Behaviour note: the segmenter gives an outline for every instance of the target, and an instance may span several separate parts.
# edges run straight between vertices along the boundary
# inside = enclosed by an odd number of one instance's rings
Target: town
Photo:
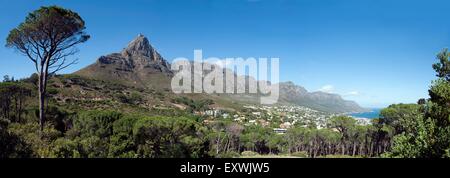
[[[203,122],[213,122],[218,119],[230,119],[245,126],[257,125],[272,128],[275,133],[282,134],[286,133],[289,128],[294,127],[305,127],[321,129],[326,127],[329,119],[335,116],[347,115],[349,113],[331,113],[323,112],[302,106],[292,105],[275,105],[271,106],[263,105],[245,105],[243,110],[240,112],[229,112],[225,110],[214,108],[198,113],[199,114],[207,118]],[[356,118],[358,125],[366,125],[370,124],[370,120],[366,118]]]

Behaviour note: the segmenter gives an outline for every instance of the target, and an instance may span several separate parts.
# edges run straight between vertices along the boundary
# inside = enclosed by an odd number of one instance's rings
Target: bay
[[[379,118],[379,113],[380,115],[381,108],[372,108],[371,111],[367,112],[355,113],[351,113],[348,115],[356,118],[365,118],[370,119]]]

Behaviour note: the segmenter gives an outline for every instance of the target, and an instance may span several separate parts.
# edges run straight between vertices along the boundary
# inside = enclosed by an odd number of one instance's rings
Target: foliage
[[[34,122],[32,123],[27,123],[23,124],[17,123],[11,123],[8,128],[8,131],[13,134],[18,136],[25,144],[29,145],[32,152],[32,157],[50,157],[49,153],[51,148],[51,143],[62,136],[61,132],[57,131],[52,127],[47,125],[42,132],[38,132],[40,131],[40,125]],[[35,134],[39,133],[41,134]]]
[[[442,52],[437,55],[437,60],[438,58],[439,62],[432,65],[433,69],[435,70],[437,74],[436,75],[437,77],[442,78],[448,81],[450,81],[450,61],[448,60],[450,56],[450,54],[448,51],[448,49],[444,49]]]
[[[133,128],[133,133],[137,147],[137,151],[138,157],[145,157],[156,158],[161,157],[165,158],[172,157],[180,158],[187,157],[202,157],[204,153],[204,148],[205,140],[202,139],[205,137],[205,131],[203,127],[191,119],[182,117],[180,118],[154,117],[144,117],[136,122]]]
[[[21,121],[21,117],[24,111],[24,105],[27,98],[31,96],[31,90],[22,83],[12,82],[9,81],[7,82],[0,83],[0,117],[8,118],[15,122],[17,122]]]
[[[78,152],[79,147],[78,143],[76,141],[64,138],[59,138],[52,143],[50,152],[48,156],[48,157],[59,158],[79,158],[80,156],[79,150]]]
[[[29,145],[25,143],[16,135],[12,133],[9,133],[7,127],[8,129],[9,122],[8,120],[1,118],[0,119],[0,158],[17,157],[27,157],[31,156],[31,150]]]
[[[173,100],[175,101],[173,102],[183,104],[189,107],[188,109],[192,112],[195,111],[203,111],[207,110],[210,105],[214,104],[212,100],[208,99],[202,100],[196,100],[190,99],[186,97],[180,97]]]
[[[113,111],[86,111],[88,112],[83,112],[79,114],[77,118],[73,122],[73,128],[72,132],[75,132],[77,136],[83,137],[96,136],[102,139],[111,136],[113,133],[113,123],[121,118],[123,114]]]
[[[428,101],[421,101],[418,107],[423,114],[409,115],[403,114],[402,120],[406,121],[403,132],[395,137],[392,151],[386,154],[387,156],[394,157],[404,157],[437,158],[448,157],[448,151],[450,147],[450,75],[449,54],[447,49],[445,49],[437,55],[439,62],[433,65],[433,69],[436,71],[438,79],[433,82],[429,90],[430,99]]]
[[[385,124],[391,126],[395,129],[395,134],[399,134],[405,131],[410,125],[414,123],[417,117],[421,117],[423,115],[423,111],[421,110],[421,106],[417,104],[393,104],[395,105],[391,105],[387,108],[383,109],[380,113],[382,124]]]

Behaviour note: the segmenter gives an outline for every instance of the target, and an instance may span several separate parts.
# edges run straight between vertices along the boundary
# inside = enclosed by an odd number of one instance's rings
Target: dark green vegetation
[[[417,104],[395,104],[381,111],[381,118],[372,120],[370,125],[359,125],[352,117],[340,116],[330,119],[326,128],[317,129],[314,125],[308,126],[295,126],[288,130],[286,134],[275,134],[270,126],[244,125],[235,122],[231,119],[220,118],[207,122],[202,122],[207,116],[200,116],[196,113],[204,111],[214,104],[212,100],[173,95],[169,93],[130,87],[81,77],[74,75],[53,76],[49,82],[46,116],[47,120],[42,135],[39,134],[37,94],[37,84],[36,75],[19,81],[6,78],[0,85],[1,106],[0,111],[1,157],[131,157],[135,158],[156,157],[256,157],[260,155],[282,155],[298,157],[436,157],[449,157],[450,139],[449,130],[450,90],[448,53],[445,51],[439,54],[440,63],[433,65],[439,77],[429,89],[430,99],[420,99]],[[183,107],[166,106],[167,102]]]
[[[433,69],[437,72],[438,79],[433,82],[429,90],[430,98],[426,100],[424,99],[419,100],[418,105],[410,106],[410,108],[395,108],[396,110],[384,111],[396,118],[389,121],[394,124],[398,135],[396,137],[395,136],[392,151],[387,155],[397,157],[430,157],[435,158],[450,157],[450,63],[449,59],[450,55],[447,49],[446,49],[437,55],[439,62],[433,65]]]
[[[372,156],[377,156],[389,149],[390,143],[389,126],[379,123],[368,126],[357,125],[354,119],[347,117],[336,117],[331,120],[328,128],[317,129],[313,126],[309,127],[298,126],[288,130],[286,134],[280,135],[273,132],[272,127],[268,126],[264,127],[255,125],[246,126],[235,122],[230,118],[217,118],[208,122],[202,122],[209,116],[200,116],[196,113],[204,111],[214,104],[210,99],[196,99],[192,97],[172,95],[167,93],[128,87],[96,80],[88,79],[74,75],[53,76],[49,82],[48,99],[46,103],[46,116],[47,120],[42,135],[39,134],[37,94],[37,89],[35,75],[30,78],[18,81],[5,81],[1,83],[0,88],[2,99],[1,125],[2,143],[1,147],[2,157],[136,157],[140,158],[149,157],[233,157],[272,154],[282,154],[300,157],[315,157],[338,154],[367,157]],[[184,108],[164,105],[169,101]],[[244,108],[237,112],[245,112]]]
[[[290,129],[283,135],[275,134],[270,127],[254,126],[245,126],[228,119],[220,119],[207,123],[201,122],[204,118],[193,114],[203,110],[211,104],[209,100],[196,100],[185,97],[170,98],[170,95],[140,90],[71,75],[55,76],[50,80],[49,97],[46,116],[48,120],[41,136],[39,136],[38,109],[35,102],[37,86],[35,76],[19,81],[4,80],[0,86],[2,100],[0,129],[1,139],[1,157],[131,157],[136,158],[155,157],[254,157],[261,155],[287,155],[297,157],[358,157],[394,156],[399,157],[443,157],[448,149],[443,142],[443,137],[436,130],[446,130],[435,126],[439,122],[433,122],[431,112],[435,109],[439,109],[439,105],[434,105],[432,99],[428,101],[422,100],[420,104],[403,104],[393,105],[383,110],[379,119],[374,119],[372,124],[366,126],[358,125],[354,119],[346,116],[335,117],[330,120],[327,128],[317,129],[313,126],[307,127],[297,126]],[[170,107],[146,108],[146,102],[151,102],[158,96],[190,108],[184,110]],[[439,91],[433,86],[429,92]],[[429,120],[422,119],[430,113]]]

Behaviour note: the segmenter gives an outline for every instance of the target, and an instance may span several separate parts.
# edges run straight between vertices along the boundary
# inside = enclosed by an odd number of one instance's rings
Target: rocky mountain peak
[[[280,85],[280,89],[285,91],[288,92],[292,92],[294,93],[303,95],[308,93],[308,91],[304,88],[300,86],[297,85],[291,81],[286,81],[288,82],[281,82]]]
[[[163,84],[153,82],[163,78],[165,79],[173,74],[170,69],[170,65],[151,45],[148,39],[140,33],[136,38],[131,41],[126,48],[124,48],[121,52],[113,53],[99,57],[96,63],[93,64],[76,72],[79,75],[106,81],[112,80],[133,85],[148,87],[152,85],[161,85]]]
[[[127,57],[134,56],[143,56],[153,58],[151,57],[156,57],[160,58],[159,54],[157,54],[156,50],[151,46],[148,39],[144,35],[140,34],[137,37],[131,41],[126,48],[121,51],[123,52],[121,52],[123,56],[129,56]]]

